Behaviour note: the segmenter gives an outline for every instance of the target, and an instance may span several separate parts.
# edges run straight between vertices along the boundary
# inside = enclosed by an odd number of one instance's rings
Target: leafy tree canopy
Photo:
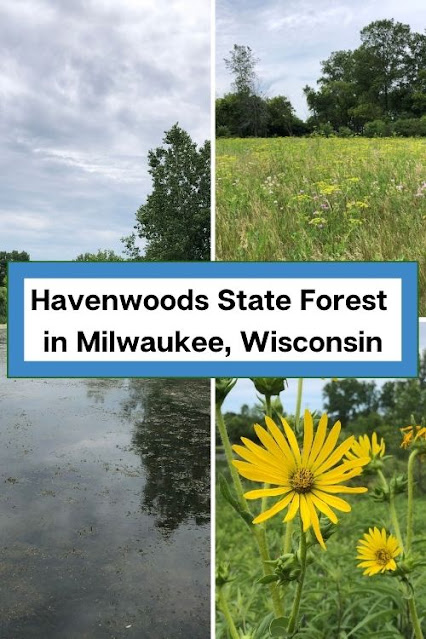
[[[121,256],[116,254],[113,250],[107,249],[98,249],[97,253],[91,253],[87,252],[83,254],[78,255],[75,261],[94,262],[103,262],[124,261],[124,258]]]
[[[30,260],[30,255],[24,251],[20,251],[14,250],[10,252],[4,251],[0,251],[0,287],[6,286],[7,266],[7,262],[10,261],[21,262]]]
[[[208,260],[210,256],[210,144],[207,140],[199,149],[186,132],[176,124],[165,134],[162,145],[148,153],[149,172],[152,178],[152,191],[145,202],[136,213],[136,233],[127,238],[123,238],[126,253],[132,260],[139,259],[150,261],[183,261]],[[136,244],[136,237],[146,240],[145,252],[142,258]]]

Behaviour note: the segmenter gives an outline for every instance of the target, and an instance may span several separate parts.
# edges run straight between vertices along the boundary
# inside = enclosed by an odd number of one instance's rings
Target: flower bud
[[[226,397],[236,384],[237,380],[236,378],[229,378],[223,377],[221,378],[216,378],[216,382],[215,386],[216,392],[216,404],[220,407],[223,403]]]
[[[287,382],[286,378],[250,378],[254,384],[257,391],[262,394],[267,396],[278,395],[285,389]]]

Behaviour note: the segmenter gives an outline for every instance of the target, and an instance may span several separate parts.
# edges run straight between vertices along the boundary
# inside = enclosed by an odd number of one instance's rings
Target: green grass
[[[278,138],[274,139],[218,139],[216,153],[217,170],[216,207],[216,256],[221,260],[275,261],[338,260],[418,260],[420,267],[420,315],[426,315],[426,139],[306,138]]]
[[[397,580],[388,576],[364,577],[361,570],[356,567],[356,543],[369,526],[389,526],[387,506],[374,501],[366,495],[359,495],[349,499],[352,505],[352,512],[347,514],[342,513],[335,533],[327,542],[327,551],[321,551],[317,545],[315,551],[318,561],[308,567],[302,606],[302,624],[305,630],[296,637],[310,639],[364,639],[411,638],[407,617],[406,603],[398,592]],[[229,606],[236,625],[242,637],[254,639],[265,639],[270,636],[267,630],[255,634],[255,629],[259,623],[271,610],[268,587],[255,583],[261,574],[257,548],[245,524],[223,498],[217,488],[216,509],[216,561],[230,561],[233,581],[226,586]],[[282,552],[284,527],[279,516],[267,522],[268,537],[274,558]],[[420,536],[426,529],[426,496],[417,498],[415,514],[416,531]],[[416,597],[420,615],[426,616],[426,579],[421,576],[416,584]],[[217,612],[217,639],[224,639],[228,637],[222,613]],[[397,499],[397,508],[404,531],[406,497],[401,495]],[[293,590],[292,584],[286,592],[285,600],[286,614],[291,606]],[[218,462],[217,473],[226,472],[223,462]],[[426,633],[426,622],[422,622]]]

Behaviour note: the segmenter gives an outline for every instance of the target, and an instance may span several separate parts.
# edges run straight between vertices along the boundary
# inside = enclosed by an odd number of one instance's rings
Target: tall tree
[[[148,155],[149,172],[152,178],[152,191],[145,202],[136,213],[136,234],[123,239],[127,253],[131,259],[138,259],[140,255],[135,243],[136,237],[146,240],[145,252],[142,259],[149,261],[181,261],[208,260],[210,256],[210,144],[207,140],[199,149],[188,134],[176,124],[164,135],[164,145],[150,151]]]
[[[252,95],[257,93],[257,77],[255,68],[259,60],[255,58],[253,52],[249,46],[234,44],[233,48],[230,52],[230,57],[224,59],[225,65],[234,77],[233,86],[237,94],[243,94]]]
[[[393,111],[397,111],[399,106],[393,99],[404,79],[411,32],[409,25],[397,22],[393,20],[379,20],[373,22],[361,30],[361,38],[362,44],[359,50],[358,77],[366,79],[366,85],[373,96],[383,108],[385,114],[389,114]]]
[[[234,44],[233,48],[230,52],[230,57],[224,59],[226,68],[230,71],[234,78],[233,85],[235,92],[235,96],[232,102],[233,109],[232,118],[236,134],[242,137],[251,136],[258,136],[265,135],[268,117],[267,107],[265,102],[259,94],[258,89],[258,80],[255,68],[258,62],[249,46]]]

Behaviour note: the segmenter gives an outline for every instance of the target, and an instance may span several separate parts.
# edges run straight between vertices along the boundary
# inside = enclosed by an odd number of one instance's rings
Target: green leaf
[[[383,610],[374,614],[368,615],[349,632],[347,636],[350,637],[360,629],[371,621],[388,617],[392,618],[394,614],[393,610]]]
[[[250,529],[252,527],[252,523],[253,517],[252,513],[247,510],[243,510],[238,502],[235,498],[232,493],[229,485],[222,473],[219,477],[219,484],[221,493],[224,498],[233,508],[237,513],[245,522]]]
[[[274,574],[269,574],[271,575],[265,575],[257,580],[257,583],[262,584],[267,584],[278,581],[279,578],[278,575]]]
[[[269,627],[274,618],[274,613],[270,613],[264,617],[254,631],[252,639],[264,639],[269,633]]]
[[[269,627],[269,632],[271,637],[288,637],[287,629],[289,621],[288,617],[281,617],[274,619],[271,623]]]

